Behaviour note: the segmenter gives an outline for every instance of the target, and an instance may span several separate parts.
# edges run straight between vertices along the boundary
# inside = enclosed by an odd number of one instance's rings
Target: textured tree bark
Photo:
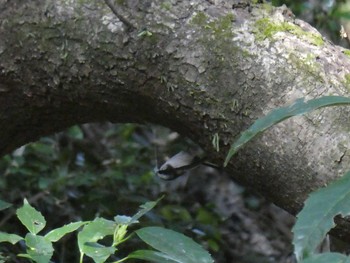
[[[330,43],[308,24],[294,18],[290,11],[283,7],[276,9],[267,4],[248,4],[225,1],[134,0],[116,1],[10,1],[2,0],[0,7],[0,155],[4,155],[24,144],[77,123],[97,121],[157,123],[168,127],[190,138],[206,150],[213,162],[223,163],[230,143],[244,129],[272,109],[292,102],[299,97],[313,98],[323,95],[348,95],[350,84],[350,62],[347,51]],[[226,169],[234,179],[260,193],[290,212],[297,213],[308,193],[350,170],[349,111],[344,107],[321,110],[303,117],[296,117],[278,125],[240,151]],[[213,136],[220,138],[220,151],[216,152],[212,143]]]

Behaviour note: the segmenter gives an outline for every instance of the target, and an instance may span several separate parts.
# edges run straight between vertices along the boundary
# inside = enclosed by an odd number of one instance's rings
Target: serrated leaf
[[[85,225],[83,229],[79,232],[78,237],[78,241],[79,247],[84,245],[84,243],[89,242],[95,242],[102,239],[106,236],[111,235],[113,235],[116,225],[117,224],[113,221],[102,218],[97,218]]]
[[[0,200],[0,211],[8,208],[12,206],[13,205],[9,203],[2,200]]]
[[[328,185],[327,187],[320,189],[310,194],[309,198],[305,202],[304,207],[297,216],[297,220],[292,230],[294,234],[293,243],[296,256],[298,260],[311,256],[327,234],[327,232],[335,226],[334,219],[336,215],[346,216],[350,214],[350,171],[344,175],[344,176]]]
[[[50,262],[50,260],[53,254],[54,250],[51,242],[46,239],[42,236],[35,235],[31,233],[28,233],[25,238],[25,240],[27,248],[27,253],[30,257],[32,259],[36,262],[39,263],[46,263]]]
[[[145,204],[140,205],[141,210],[138,211],[135,215],[131,217],[123,215],[118,215],[114,217],[115,222],[118,224],[128,225],[132,224],[137,223],[139,218],[140,218],[156,206],[156,204],[164,197],[162,197],[155,201],[146,202]]]
[[[95,262],[104,262],[109,256],[115,252],[115,247],[106,247],[99,244],[96,242],[109,235],[113,235],[115,229],[117,225],[114,221],[107,220],[103,218],[96,218],[95,220],[85,225],[83,229],[78,234],[78,244],[80,252],[83,256],[85,254],[90,257],[94,259]]]
[[[346,105],[350,104],[350,98],[339,96],[325,96],[319,98],[310,100],[305,102],[303,98],[298,100],[293,104],[289,106],[275,109],[265,116],[257,120],[252,126],[242,133],[238,140],[232,145],[228,153],[223,166],[226,166],[234,154],[242,147],[248,142],[272,126],[282,121],[291,117],[304,114],[319,108],[340,105]]]
[[[84,244],[84,254],[85,254],[93,259],[95,263],[103,263],[113,254],[114,254],[116,250],[115,247],[110,247],[104,246],[98,243],[94,242],[88,242]]]
[[[24,203],[22,207],[18,209],[17,209],[16,213],[18,218],[21,222],[32,234],[36,234],[38,233],[45,227],[46,223],[45,219],[40,212],[39,212],[34,208],[30,205],[26,199],[24,199]]]
[[[16,244],[18,241],[23,240],[23,237],[19,236],[15,234],[9,234],[4,232],[0,232],[0,242],[8,242],[12,244]]]
[[[136,231],[136,234],[146,243],[154,248],[158,250],[172,259],[176,259],[176,262],[187,263],[210,263],[214,262],[209,253],[191,239],[187,237],[180,233],[160,227],[146,227]]]
[[[82,222],[81,221],[77,222],[71,223],[55,229],[46,234],[45,237],[46,239],[52,242],[55,242],[62,238],[62,237],[68,233],[72,232],[76,230],[83,225],[89,223],[87,222]]]
[[[140,206],[141,210],[140,210],[132,217],[131,222],[137,222],[139,218],[140,218],[145,214],[155,207],[157,204],[163,197],[162,197],[155,201],[146,202],[145,204],[144,204]]]
[[[176,263],[180,262],[175,259],[170,258],[169,256],[161,252],[154,251],[148,250],[137,250],[128,255],[127,259],[128,258],[133,258],[138,259],[152,261],[150,262],[163,263],[165,262],[170,263]]]
[[[304,260],[300,263],[350,263],[350,258],[342,254],[338,253],[325,253],[321,254],[318,254]]]

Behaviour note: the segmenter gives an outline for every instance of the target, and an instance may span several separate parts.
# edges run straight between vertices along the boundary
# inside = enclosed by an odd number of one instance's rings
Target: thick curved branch
[[[223,162],[230,143],[245,128],[255,120],[275,107],[290,103],[300,97],[313,98],[329,94],[348,95],[350,62],[343,49],[328,42],[314,29],[304,22],[294,19],[285,8],[274,9],[266,4],[233,6],[228,3],[215,5],[210,1],[174,1],[165,3],[161,0],[124,2],[136,24],[146,29],[144,35],[137,30],[129,31],[108,6],[100,1],[75,1],[69,4],[65,1],[40,1],[33,2],[14,1],[0,3],[0,154],[4,155],[21,145],[74,124],[94,121],[135,122],[153,122],[169,127],[189,137],[202,146],[216,163]],[[290,212],[296,213],[309,192],[341,175],[349,169],[349,112],[344,108],[322,110],[304,117],[298,117],[280,124],[249,145],[234,158],[227,169],[234,179],[254,189]],[[211,143],[214,135],[220,139],[220,151],[216,152]]]
[[[112,11],[117,17],[117,18],[127,26],[132,29],[137,29],[137,26],[135,25],[130,21],[120,12],[119,11],[115,4],[113,4],[111,0],[104,0],[106,4]]]

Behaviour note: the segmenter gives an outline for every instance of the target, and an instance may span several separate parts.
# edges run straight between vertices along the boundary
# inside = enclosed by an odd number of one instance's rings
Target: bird
[[[214,164],[210,163],[206,161],[206,156],[202,154],[199,154],[195,152],[180,151],[180,152],[173,156],[158,168],[155,169],[155,172],[158,177],[165,180],[172,180],[177,178],[183,175],[188,171],[201,165],[205,165],[217,169],[221,168]]]

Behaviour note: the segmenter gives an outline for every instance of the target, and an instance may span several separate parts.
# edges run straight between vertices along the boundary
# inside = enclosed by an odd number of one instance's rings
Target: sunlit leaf
[[[139,218],[140,218],[145,214],[155,207],[156,205],[163,197],[162,197],[155,201],[146,202],[145,204],[140,205],[141,210],[138,211],[135,215],[131,217],[123,215],[116,215],[114,219],[117,224],[121,224],[128,225],[132,224],[137,223]]]
[[[24,203],[22,207],[18,209],[17,209],[16,213],[18,217],[18,218],[22,223],[32,234],[36,234],[42,230],[45,227],[46,223],[45,219],[40,212],[39,212],[34,208],[30,205],[26,199],[24,199]]]
[[[57,228],[51,231],[47,234],[45,236],[46,239],[52,241],[50,242],[55,242],[62,238],[62,237],[68,233],[72,232],[76,230],[83,225],[87,223],[88,222],[84,222],[78,221],[80,222],[76,222],[65,225],[59,228]]]
[[[141,217],[155,207],[157,204],[163,197],[162,197],[155,201],[146,202],[146,203],[141,205],[140,208],[143,208],[140,210],[133,216],[131,221],[134,222],[135,222]]]
[[[50,260],[53,254],[54,250],[52,244],[49,240],[45,239],[45,237],[32,234],[33,233],[28,233],[25,238],[25,240],[27,248],[27,253],[35,262],[42,263],[46,263],[50,262]]]
[[[136,231],[137,235],[146,243],[166,255],[171,259],[176,260],[176,262],[187,263],[208,263],[214,262],[209,253],[191,239],[187,237],[180,233],[160,227],[146,227]]]
[[[232,145],[228,153],[223,166],[226,166],[234,154],[242,147],[251,140],[272,126],[282,121],[291,117],[307,113],[314,110],[319,108],[340,105],[346,105],[350,104],[350,98],[338,96],[326,96],[306,101],[303,99],[299,99],[292,105],[275,109],[265,116],[257,120],[252,126],[242,133],[238,140]]]
[[[294,237],[293,241],[295,253],[298,260],[311,256],[327,234],[327,232],[335,226],[334,220],[334,216],[339,215],[345,216],[350,215],[350,171],[341,178],[333,182],[325,188],[322,188],[310,194],[309,198],[305,202],[303,210],[298,214],[296,223],[293,228]]]
[[[115,253],[116,249],[114,247],[108,246],[104,246],[98,243],[94,242],[86,242],[84,245],[84,254],[85,254],[93,259],[95,263],[104,263],[111,255]]]
[[[95,262],[104,262],[109,256],[115,252],[115,247],[106,247],[96,242],[100,240],[107,236],[115,234],[113,233],[117,225],[114,221],[107,220],[103,218],[96,218],[95,220],[85,225],[83,229],[78,233],[78,244],[80,252],[83,256],[85,254],[90,257],[94,259]]]
[[[2,232],[0,232],[0,242],[8,242],[12,244],[16,244],[19,241],[24,239],[22,237],[15,234],[10,234]]]

